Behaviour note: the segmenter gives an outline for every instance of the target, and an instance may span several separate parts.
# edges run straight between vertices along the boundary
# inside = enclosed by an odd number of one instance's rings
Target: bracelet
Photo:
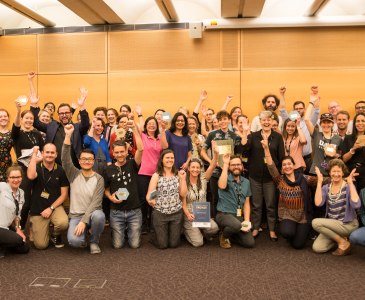
[[[314,103],[313,102],[309,102],[310,105],[311,103],[314,107]]]
[[[142,117],[144,115],[140,114],[139,113],[138,117]]]
[[[350,152],[350,154],[354,155],[356,153],[351,151],[353,151],[352,147],[349,152]]]
[[[299,126],[297,126],[298,131],[300,129],[302,128]]]

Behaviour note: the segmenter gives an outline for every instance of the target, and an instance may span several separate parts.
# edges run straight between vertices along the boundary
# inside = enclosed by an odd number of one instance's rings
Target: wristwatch
[[[139,114],[138,117],[142,117],[142,114]]]
[[[52,206],[50,206],[50,209],[53,211],[56,209]]]

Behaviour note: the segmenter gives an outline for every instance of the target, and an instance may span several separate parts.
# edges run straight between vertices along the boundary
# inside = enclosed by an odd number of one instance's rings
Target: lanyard
[[[240,205],[241,193],[241,189],[242,187],[240,183],[238,183],[239,187],[238,191],[236,185],[236,181],[234,178],[233,184],[235,188],[238,198],[238,209],[240,209]]]
[[[199,196],[199,191],[195,191],[193,185],[191,185],[191,190],[193,191],[196,198],[196,201],[199,201],[200,195]]]
[[[17,200],[14,196],[14,193],[12,192],[13,201],[14,201],[16,208],[16,216],[19,217],[19,204],[20,194],[20,190],[17,196]]]
[[[33,145],[37,145],[37,141],[30,130],[29,134],[23,130],[23,131],[32,143]]]
[[[286,145],[287,147],[287,138],[285,141],[285,149],[288,154],[288,156],[290,156],[290,152],[291,144],[293,140],[293,136],[289,144],[289,148],[287,149]]]
[[[41,165],[42,169],[43,181],[45,182],[44,185],[44,192],[46,188],[46,187],[52,176],[55,170],[55,168],[56,162],[51,173],[47,181],[46,181],[44,172],[44,168],[43,164]]]

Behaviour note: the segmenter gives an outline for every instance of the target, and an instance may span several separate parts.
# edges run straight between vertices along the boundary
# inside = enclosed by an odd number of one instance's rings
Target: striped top
[[[334,194],[328,193],[328,197],[327,201],[328,207],[328,215],[327,213],[328,218],[336,220],[343,221],[345,216],[346,208],[346,196],[347,184],[345,184],[342,188],[339,197],[338,197],[338,193]],[[338,198],[336,201],[337,196]]]

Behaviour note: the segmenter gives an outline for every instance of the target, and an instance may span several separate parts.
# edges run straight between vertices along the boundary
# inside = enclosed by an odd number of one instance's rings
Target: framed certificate
[[[224,154],[229,153],[231,157],[232,156],[234,155],[234,141],[231,139],[227,140],[218,140],[214,141],[216,142],[219,149],[219,156],[218,163],[221,168],[223,168],[223,158]]]
[[[194,202],[193,205],[193,214],[195,218],[193,222],[192,227],[211,227],[210,218],[210,203],[208,202]]]

